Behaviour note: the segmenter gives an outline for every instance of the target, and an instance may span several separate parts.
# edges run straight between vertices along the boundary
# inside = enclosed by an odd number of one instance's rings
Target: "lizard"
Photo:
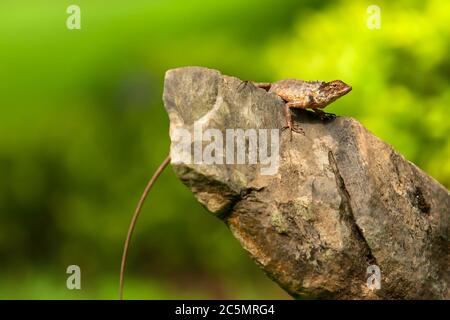
[[[340,80],[336,80],[328,82],[320,81],[306,81],[294,79],[286,79],[271,83],[264,83],[245,81],[241,82],[246,85],[251,82],[255,87],[261,88],[280,97],[285,103],[285,114],[286,124],[284,128],[289,128],[292,135],[292,131],[304,134],[303,130],[294,128],[290,110],[291,108],[312,109],[323,120],[328,114],[321,110],[334,101],[352,90],[352,87]],[[120,272],[119,289],[119,300],[123,299],[124,276],[127,256],[130,242],[135,226],[143,205],[148,194],[154,184],[160,175],[170,163],[171,159],[169,154],[161,164],[147,184],[134,212],[128,231],[123,250]]]
[[[273,83],[244,81],[244,84],[252,83],[256,87],[261,88],[280,97],[285,103],[285,114],[286,124],[283,129],[289,128],[291,132],[295,132],[304,134],[303,130],[294,128],[290,108],[311,109],[323,120],[330,116],[336,116],[333,114],[326,113],[321,110],[336,100],[352,90],[351,86],[340,80],[334,80],[329,82],[321,81],[307,81],[296,79],[285,79]]]

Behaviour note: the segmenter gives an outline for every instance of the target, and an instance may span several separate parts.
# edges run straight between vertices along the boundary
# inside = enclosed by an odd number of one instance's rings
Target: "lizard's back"
[[[293,101],[301,98],[305,96],[312,95],[316,92],[323,83],[322,81],[306,81],[295,79],[284,79],[286,80],[281,80],[272,84],[268,92],[272,92],[276,94],[286,101]]]

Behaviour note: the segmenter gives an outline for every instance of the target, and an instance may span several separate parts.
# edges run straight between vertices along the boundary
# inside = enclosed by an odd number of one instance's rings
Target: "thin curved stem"
[[[171,159],[169,154],[161,164],[152,177],[148,183],[140,199],[136,208],[129,227],[127,236],[125,241],[124,246],[121,263],[120,275],[119,294],[119,299],[123,301],[124,275],[129,246],[134,229],[138,218],[140,214],[141,210],[146,198],[154,183],[170,162]]]

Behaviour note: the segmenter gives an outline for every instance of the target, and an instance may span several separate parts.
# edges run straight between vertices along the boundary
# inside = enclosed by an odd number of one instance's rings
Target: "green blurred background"
[[[148,179],[169,150],[168,121],[161,99],[164,73],[167,69],[189,65],[207,66],[244,79],[269,81],[290,77],[313,80],[341,79],[353,86],[351,94],[333,104],[328,111],[355,118],[448,188],[450,184],[450,127],[446,112],[450,104],[450,2],[446,0],[424,1],[311,1],[235,0],[219,1],[153,0],[104,1],[96,0],[1,0],[0,8],[0,298],[47,299],[115,299],[118,295],[118,276],[122,246],[134,207]],[[169,169],[162,175],[145,206],[132,243],[125,285],[125,298],[147,299],[162,298],[289,298],[286,294],[260,271],[221,222],[203,209]],[[82,290],[66,290],[66,267],[71,264],[80,265],[82,272]],[[81,30],[66,29],[67,7],[75,3],[81,7]],[[367,28],[367,7],[372,3],[381,7],[381,30]]]

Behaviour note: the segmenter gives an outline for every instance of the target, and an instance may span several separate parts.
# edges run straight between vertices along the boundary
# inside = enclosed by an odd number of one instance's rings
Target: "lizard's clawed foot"
[[[292,127],[290,128],[292,132],[298,133],[304,135],[305,135],[305,133],[303,129],[301,128],[300,128],[296,127],[298,128]]]
[[[287,125],[283,127],[282,130],[283,132],[285,129],[289,129],[290,131],[290,140],[292,140],[292,132],[298,133],[304,135],[305,135],[305,133],[303,129],[301,128],[295,127],[291,125]]]
[[[337,117],[336,114],[330,113],[325,113],[325,117],[324,120],[329,120],[333,119]]]
[[[331,120],[337,117],[336,116],[336,115],[332,113],[328,113],[320,110],[314,110],[315,114],[321,119],[319,120],[326,121]]]

